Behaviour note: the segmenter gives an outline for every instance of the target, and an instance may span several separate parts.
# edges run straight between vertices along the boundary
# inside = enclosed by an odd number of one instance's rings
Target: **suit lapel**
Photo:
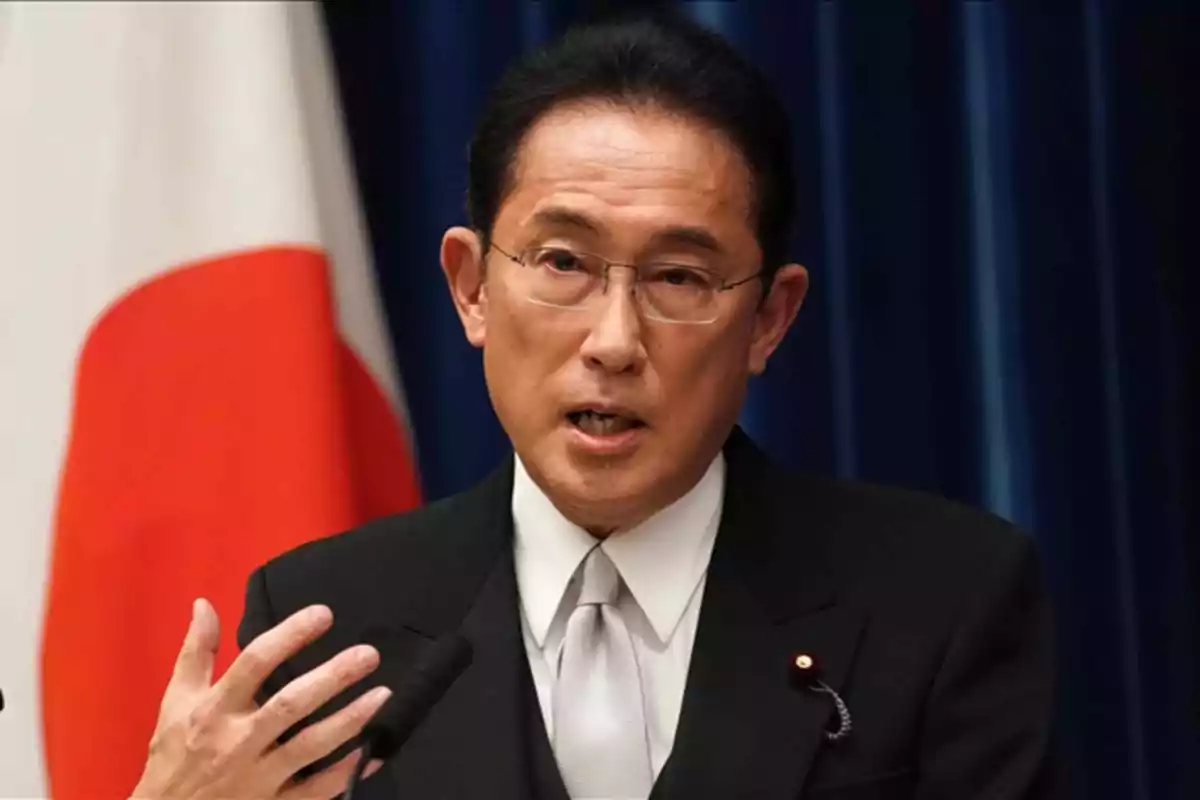
[[[833,713],[828,697],[791,686],[788,667],[795,655],[806,651],[817,659],[824,681],[838,690],[851,665],[864,620],[860,611],[836,605],[836,565],[827,552],[828,522],[805,514],[810,505],[794,478],[782,476],[738,429],[724,448],[729,468],[722,521],[710,566],[675,745],[652,796],[656,800],[703,797],[793,798],[799,793]],[[408,596],[395,607],[391,620],[431,638],[457,629],[473,643],[473,662],[389,766],[396,798],[423,797],[567,800],[542,724],[523,645],[512,549],[511,489],[512,460],[439,515],[424,604]]]
[[[722,521],[709,570],[684,701],[672,754],[655,788],[654,800],[707,796],[797,797],[829,723],[833,709],[828,696],[792,686],[789,669],[796,654],[809,653],[819,662],[822,679],[837,690],[850,666],[864,620],[860,612],[835,605],[836,576],[827,560],[819,530],[805,530],[802,498],[796,498],[794,479],[784,481],[740,431],[735,431],[725,449],[729,470]]]
[[[444,544],[455,557],[430,561],[446,567],[426,577],[427,590],[442,599],[426,607],[420,619],[407,619],[404,624],[433,638],[455,629],[472,643],[472,662],[390,765],[395,797],[486,798],[525,800],[532,798],[530,732],[540,732],[540,741],[534,736],[534,748],[548,749],[544,728],[530,726],[531,714],[540,717],[523,643],[511,544],[512,526],[510,509],[511,461],[471,493],[444,520]],[[538,774],[538,783],[545,785],[547,776]],[[532,761],[544,770],[544,759]]]

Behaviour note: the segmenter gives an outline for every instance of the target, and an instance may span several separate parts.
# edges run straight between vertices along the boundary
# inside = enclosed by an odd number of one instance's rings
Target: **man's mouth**
[[[636,428],[644,427],[645,423],[635,417],[622,413],[609,413],[588,409],[567,413],[567,417],[580,431],[593,436],[611,436]]]

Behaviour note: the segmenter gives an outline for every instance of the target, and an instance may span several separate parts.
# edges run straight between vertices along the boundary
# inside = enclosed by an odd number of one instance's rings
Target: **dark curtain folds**
[[[1197,438],[1197,340],[1195,259],[1185,257],[1183,155],[1187,134],[1184,43],[1198,19],[1183,3],[1081,2],[1059,4],[927,3],[863,4],[743,0],[682,3],[690,14],[723,33],[775,79],[795,120],[802,210],[794,252],[813,272],[813,290],[796,326],[751,393],[742,422],[776,458],[799,468],[927,489],[992,510],[1030,530],[1039,544],[1057,605],[1063,673],[1063,734],[1080,798],[1138,799],[1200,797],[1191,771],[1199,755],[1195,644]],[[465,343],[436,262],[443,229],[464,221],[466,145],[484,94],[513,56],[543,41],[598,4],[486,0],[412,0],[401,3],[331,3],[325,9],[375,255],[404,382],[426,495],[433,499],[466,487],[497,463],[507,447],[487,400],[478,354]]]

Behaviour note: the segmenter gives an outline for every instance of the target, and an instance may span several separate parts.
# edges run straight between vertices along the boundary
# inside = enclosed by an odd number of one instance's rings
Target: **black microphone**
[[[393,693],[367,723],[362,734],[365,744],[356,768],[343,795],[344,800],[350,799],[370,760],[390,758],[400,749],[418,725],[472,662],[472,647],[462,635],[452,634],[439,639],[428,645],[392,686]]]
[[[395,754],[430,710],[441,698],[472,661],[472,646],[461,635],[453,634],[438,639],[426,649],[393,687],[393,694],[368,722],[363,731],[373,758],[386,759]]]

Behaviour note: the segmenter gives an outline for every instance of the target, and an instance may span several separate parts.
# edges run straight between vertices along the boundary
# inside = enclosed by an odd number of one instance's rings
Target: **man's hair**
[[[637,108],[652,107],[693,119],[723,134],[739,151],[751,174],[752,217],[767,279],[786,259],[795,209],[791,127],[787,113],[767,78],[720,36],[676,14],[661,11],[614,18],[572,28],[558,40],[524,57],[508,68],[488,98],[470,147],[467,206],[471,225],[483,234],[486,247],[500,206],[513,187],[515,166],[523,139],[536,122],[553,109],[572,102],[596,100]]]

